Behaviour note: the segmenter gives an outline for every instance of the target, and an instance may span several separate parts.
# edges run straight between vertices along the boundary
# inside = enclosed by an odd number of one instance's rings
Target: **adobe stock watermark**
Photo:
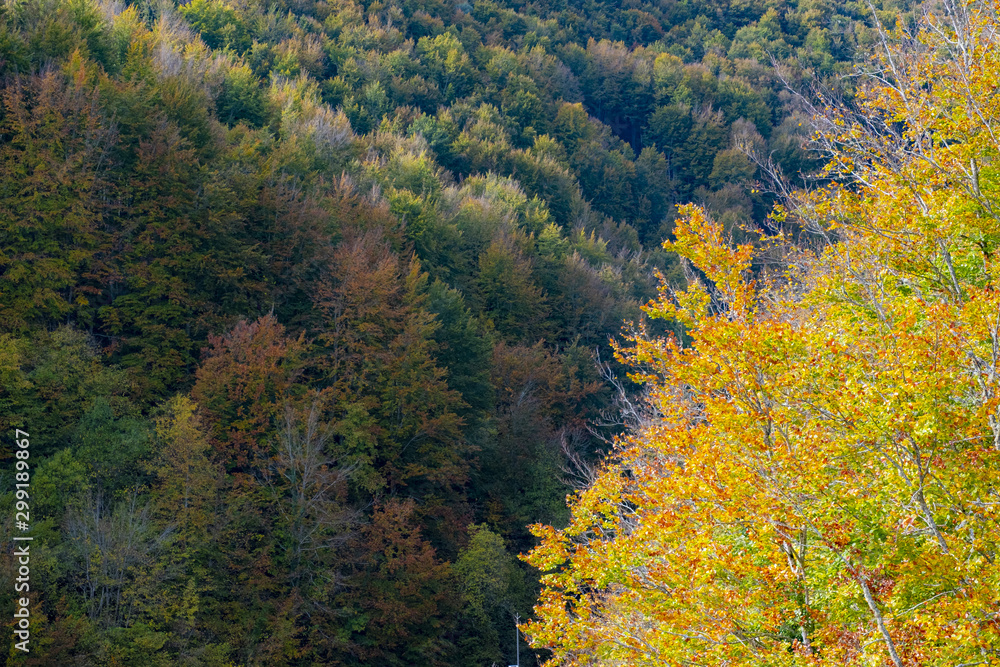
[[[30,449],[29,434],[19,429],[15,429],[15,520],[14,551],[15,567],[14,588],[15,592],[14,627],[15,649],[29,653],[30,629],[30,543],[33,537],[16,533],[27,533],[30,528],[30,468],[29,463]]]

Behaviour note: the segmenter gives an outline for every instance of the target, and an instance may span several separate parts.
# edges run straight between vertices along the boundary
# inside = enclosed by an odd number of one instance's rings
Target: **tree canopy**
[[[893,553],[893,567],[965,558],[954,596],[943,582],[910,595],[919,615],[936,605],[983,601],[971,551],[958,544],[987,538],[989,492],[970,458],[961,477],[927,476],[977,450],[926,434],[963,428],[969,444],[977,431],[953,424],[973,400],[957,370],[926,396],[891,383],[926,382],[943,364],[992,359],[972,344],[947,350],[941,342],[973,335],[988,315],[992,141],[975,129],[992,116],[991,41],[975,42],[973,65],[954,70],[929,35],[900,70],[896,60],[885,61],[884,86],[858,86],[852,67],[886,38],[870,19],[914,29],[918,13],[910,1],[17,0],[0,6],[0,428],[31,432],[32,653],[11,651],[7,663],[40,665],[509,665],[515,657],[514,619],[530,616],[540,570],[516,558],[540,543],[527,526],[582,525],[564,502],[580,473],[600,462],[624,428],[618,409],[634,404],[642,389],[626,377],[629,362],[651,383],[658,372],[701,387],[692,367],[712,370],[693,410],[730,410],[729,425],[696,424],[724,448],[726,428],[750,438],[756,419],[722,404],[764,355],[798,360],[767,367],[758,384],[798,390],[774,423],[818,422],[816,441],[800,447],[831,450],[829,467],[809,475],[846,476],[858,489],[881,468],[853,471],[837,457],[873,446],[916,480],[941,538],[889,544],[889,531],[871,554]],[[829,236],[824,256],[757,241],[746,230],[784,224],[768,214],[779,197],[751,183],[781,171],[796,185],[809,180],[822,162],[804,146],[817,89],[849,106],[865,100],[871,112],[830,120],[841,160],[814,178],[828,187],[788,217],[796,242],[811,247],[802,219]],[[843,405],[896,394],[914,415],[940,405],[913,433],[914,445],[873,435],[895,426],[896,411],[875,416],[867,440],[838,436],[855,422],[823,422],[841,372],[851,383]],[[771,501],[775,517],[790,507],[843,532],[863,531],[821,497]],[[801,635],[796,619],[827,609],[824,599],[759,609],[782,616],[778,631],[762,620],[744,635]],[[672,322],[666,296],[643,310],[657,296],[657,275],[678,288],[687,276],[704,275]],[[862,574],[888,634],[902,637],[887,606],[889,584]],[[730,371],[691,355],[702,344],[720,359],[745,349]],[[545,605],[530,632],[560,657],[562,635],[544,636]],[[9,475],[1,474],[0,505],[12,519],[18,501]],[[738,570],[747,600],[769,600],[752,572]],[[635,469],[681,480],[669,456]],[[739,550],[780,529],[749,522]],[[856,362],[837,357],[853,336],[868,340]],[[813,568],[797,579],[771,577],[812,596]],[[842,552],[857,573],[875,567],[876,556]],[[791,489],[792,468],[774,469],[774,488]],[[904,300],[880,310],[866,303],[876,293]],[[821,645],[819,620],[806,623],[808,641]],[[899,360],[882,348],[914,339]],[[846,571],[831,560],[823,575],[833,582]],[[791,272],[784,279],[765,270],[777,260]],[[522,660],[536,665],[550,654],[542,647]],[[804,529],[790,508],[784,532]],[[722,513],[713,529],[735,541]],[[748,246],[731,254],[721,239],[731,237]],[[787,340],[762,324],[785,321]],[[11,553],[0,556],[0,570],[14,573]],[[915,320],[905,304],[930,304]],[[0,605],[11,605],[11,587],[0,590]]]
[[[831,185],[795,196],[775,217],[786,233],[798,228],[823,239],[810,249],[780,233],[754,245],[728,243],[721,226],[696,207],[686,207],[667,248],[682,255],[695,270],[686,289],[663,288],[646,310],[651,317],[676,319],[685,325],[685,337],[637,337],[617,350],[649,392],[646,421],[624,437],[591,486],[571,499],[572,520],[567,528],[534,527],[542,541],[527,560],[546,572],[536,620],[526,626],[535,643],[554,648],[553,665],[763,664],[914,665],[992,664],[1000,657],[997,466],[1000,446],[998,383],[1000,307],[994,246],[1000,230],[996,209],[999,108],[995,96],[1000,60],[996,7],[971,2],[925,19],[917,32],[885,31],[884,49],[869,64],[857,107],[827,107],[815,140],[829,149]],[[780,258],[780,270],[753,269],[760,257]]]

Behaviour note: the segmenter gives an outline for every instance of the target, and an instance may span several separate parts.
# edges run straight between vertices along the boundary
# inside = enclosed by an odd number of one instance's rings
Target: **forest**
[[[995,441],[997,415],[994,277],[997,48],[993,5],[945,6],[946,24],[910,1],[746,0],[357,0],[140,0],[11,0],[0,6],[0,520],[5,545],[30,534],[30,651],[17,649],[17,617],[4,623],[6,665],[513,665],[530,665],[797,664],[992,664],[997,658]],[[14,548],[3,549],[0,605],[18,610]],[[28,531],[14,520],[30,507]]]

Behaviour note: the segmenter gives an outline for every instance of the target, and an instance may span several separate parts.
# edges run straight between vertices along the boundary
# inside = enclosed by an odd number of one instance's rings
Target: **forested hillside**
[[[639,308],[656,294],[657,273],[682,281],[681,265],[659,245],[673,235],[677,203],[698,202],[737,237],[744,225],[764,225],[774,199],[748,186],[759,174],[746,151],[770,156],[794,182],[820,165],[802,146],[810,124],[789,89],[827,88],[850,97],[852,59],[879,41],[868,5],[860,2],[456,2],[431,0],[141,3],[83,0],[15,0],[0,7],[0,425],[3,435],[4,540],[15,534],[14,429],[30,433],[31,651],[9,650],[10,665],[488,665],[514,662],[514,613],[528,618],[538,592],[538,572],[515,557],[536,545],[528,524],[565,525],[575,463],[597,461],[620,430],[618,400],[636,393],[608,344],[626,321],[663,333]],[[913,23],[906,5],[884,2],[875,11],[879,21]],[[17,564],[5,550],[4,581],[13,581]],[[18,595],[5,585],[0,603],[11,610]]]

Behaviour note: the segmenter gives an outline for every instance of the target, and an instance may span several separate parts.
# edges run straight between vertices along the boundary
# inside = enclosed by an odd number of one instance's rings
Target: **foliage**
[[[542,541],[528,561],[545,571],[538,620],[526,626],[535,643],[554,648],[553,664],[840,664],[943,665],[992,663],[1000,653],[997,613],[997,442],[997,288],[993,249],[996,176],[987,166],[997,154],[997,107],[986,91],[996,85],[998,53],[996,8],[971,3],[926,20],[905,48],[896,45],[904,33],[889,34],[859,97],[865,102],[857,111],[832,107],[817,140],[831,149],[834,184],[801,196],[783,218],[827,237],[818,251],[796,249],[777,236],[762,248],[726,243],[722,226],[696,207],[684,207],[668,249],[682,255],[698,272],[684,291],[663,287],[647,313],[681,321],[686,337],[638,337],[618,351],[650,391],[648,419],[621,441],[590,487],[573,497],[568,528],[534,527]],[[783,252],[785,271],[753,272],[754,255]]]
[[[818,164],[803,148],[802,103],[785,88],[815,83],[849,96],[850,59],[878,39],[860,3],[665,3],[623,7],[610,2],[424,1],[112,3],[101,0],[16,0],[0,7],[0,424],[32,433],[33,584],[33,664],[329,665],[454,664],[514,660],[511,613],[527,613],[538,574],[510,556],[535,545],[526,523],[563,523],[572,466],[594,464],[620,425],[605,423],[617,400],[633,400],[635,388],[607,384],[625,378],[609,343],[626,321],[660,332],[638,307],[655,295],[656,268],[677,279],[684,268],[657,245],[673,232],[676,203],[703,202],[730,231],[764,220],[773,198],[744,186],[761,173],[741,149],[749,146],[789,174],[810,173]],[[911,22],[909,5],[881,0],[875,10]],[[968,257],[955,255],[956,276],[968,281]],[[16,503],[7,485],[0,506]]]

